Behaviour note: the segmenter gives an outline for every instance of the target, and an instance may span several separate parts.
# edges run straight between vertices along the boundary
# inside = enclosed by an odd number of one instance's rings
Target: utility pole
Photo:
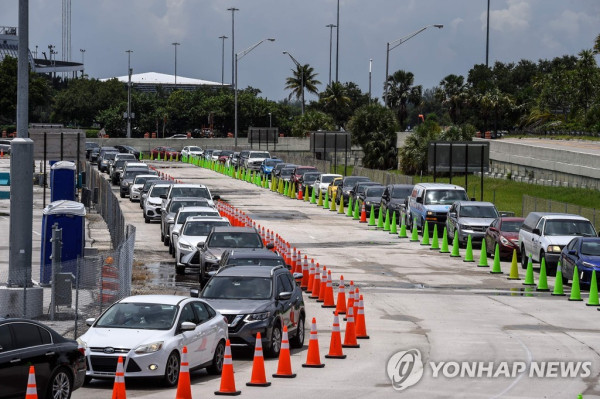
[[[177,83],[177,46],[181,45],[179,44],[181,43],[175,42],[171,44],[174,45],[175,51],[174,55],[175,59],[175,79],[175,86]]]
[[[371,90],[372,72],[372,59],[370,59],[369,62],[369,98],[369,105],[371,102]]]
[[[490,0],[488,0],[487,3],[487,20],[486,39],[486,67],[489,67],[488,59],[489,57],[489,31],[490,11]]]
[[[235,85],[235,73],[234,69],[235,59],[235,21],[234,17],[235,11],[239,11],[239,9],[234,7],[231,7],[226,10],[231,11],[232,15],[232,46],[231,50],[232,58],[232,77],[231,82],[232,86]]]
[[[128,53],[128,90],[127,113],[127,138],[131,138],[131,85],[132,69],[130,65],[130,60],[132,51],[134,50],[126,50],[126,53]]]
[[[221,82],[223,87],[224,83],[224,42],[228,37],[224,35],[223,35],[218,38],[221,39],[222,39],[222,63],[221,67],[222,77]]]
[[[331,86],[332,70],[332,29],[337,26],[334,24],[329,24],[325,26],[329,28],[330,28],[330,32],[329,51],[329,86]]]
[[[340,4],[339,0],[337,0],[337,15],[336,36],[336,71],[335,82],[339,82],[338,76],[339,68],[339,24],[340,26],[339,17],[339,4]]]

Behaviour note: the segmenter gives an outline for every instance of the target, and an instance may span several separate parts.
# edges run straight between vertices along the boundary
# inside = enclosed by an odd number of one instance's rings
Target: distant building
[[[175,75],[165,74],[153,72],[146,72],[148,73],[134,74],[131,75],[132,87],[139,91],[146,92],[156,92],[158,87],[162,87],[165,91],[180,90],[186,90],[190,91],[195,90],[201,87],[211,87],[215,88],[228,87],[231,85],[222,85],[222,83],[198,79],[194,79],[181,76],[176,76],[177,82],[175,85]],[[102,81],[106,81],[112,79],[116,79],[125,84],[128,84],[128,75],[113,78],[99,79]]]

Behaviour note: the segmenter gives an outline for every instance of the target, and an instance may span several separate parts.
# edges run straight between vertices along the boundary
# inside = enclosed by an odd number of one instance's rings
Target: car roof
[[[175,196],[177,197],[172,197],[169,202],[185,201],[200,200],[204,200],[208,202],[208,199],[201,197],[191,197]]]
[[[388,187],[393,189],[396,188],[412,188],[415,186],[412,184],[392,184],[388,185]]]
[[[185,188],[190,187],[194,187],[205,188],[207,187],[203,184],[197,183],[174,183],[173,186],[179,187],[183,187]]]
[[[582,216],[574,214],[561,213],[557,213],[555,214],[549,214],[543,215],[546,219],[550,220],[563,219],[569,219],[584,220],[589,221],[588,219]]]
[[[503,222],[506,221],[510,221],[523,222],[524,220],[524,218],[518,217],[502,217],[498,218]]]
[[[494,204],[490,202],[474,201],[462,200],[461,200],[454,202],[462,206],[464,205],[479,206],[483,206],[492,207],[496,206]]]
[[[198,211],[207,211],[218,212],[215,208],[208,206],[186,206],[179,208],[178,213],[183,211],[187,212]]]
[[[241,248],[229,250],[229,259],[249,258],[258,259],[282,259],[282,256],[268,249],[262,248]]]
[[[336,177],[342,177],[342,175],[338,174],[321,174],[321,177],[335,176]]]
[[[228,221],[228,219],[224,217],[212,216],[191,216],[193,217],[188,217],[185,222],[189,222],[193,221],[195,222],[206,221]]]
[[[142,175],[137,175],[136,178],[141,177],[159,177],[155,174],[140,174]]]
[[[253,233],[257,233],[256,229],[252,227],[246,227],[226,226],[218,226],[213,229],[213,232],[232,232]]]
[[[118,303],[149,303],[156,304],[177,305],[184,300],[190,299],[190,297],[174,295],[136,295],[134,296],[130,296],[122,299]]]
[[[173,184],[167,183],[154,183],[156,184],[151,184],[155,187],[168,187],[172,185]]]
[[[282,268],[282,266],[271,267],[259,266],[231,266],[222,268],[217,272],[216,276],[230,276],[253,277],[265,277],[269,278],[273,273],[274,269]]]
[[[460,186],[452,184],[440,183],[418,183],[417,186],[420,186],[426,189],[443,189],[460,190],[464,190],[464,188]]]

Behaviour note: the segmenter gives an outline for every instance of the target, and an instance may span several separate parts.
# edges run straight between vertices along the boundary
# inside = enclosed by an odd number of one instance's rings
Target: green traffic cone
[[[389,232],[391,227],[390,223],[390,219],[389,210],[386,211],[385,222],[383,227],[383,231],[386,232],[386,231]],[[382,212],[380,211],[379,213],[381,214]]]
[[[316,204],[316,195],[314,187],[313,188],[313,189],[311,193],[310,204]]]
[[[399,235],[399,238],[408,238],[406,230],[406,225],[405,221],[406,215],[402,215],[401,218],[401,227]]]
[[[289,188],[288,182],[286,181],[285,183],[283,195],[285,196],[289,196],[288,192]]]
[[[515,248],[513,251],[513,255],[511,263],[511,268],[509,276],[507,279],[512,280],[520,280],[518,268],[517,253]]]
[[[478,267],[489,267],[487,257],[487,253],[485,244],[485,240],[483,240],[481,246],[480,258],[479,262]]]
[[[160,150],[157,154],[157,161],[161,161]]]
[[[582,301],[582,299],[580,293],[580,289],[579,274],[577,266],[574,266],[573,275],[573,279],[571,289],[571,294],[569,300],[570,301]]]
[[[392,220],[390,230],[390,234],[398,234],[397,229],[396,217],[396,213],[394,211],[392,214]]]
[[[452,251],[450,256],[453,257],[460,257],[459,248],[458,235],[455,234],[453,240]]]
[[[491,269],[490,273],[495,274],[503,274],[502,270],[501,272],[501,267],[499,251],[499,246],[496,242],[494,257],[492,271]]]
[[[371,227],[376,227],[375,218],[375,214],[373,205],[371,205],[369,219],[368,226]]]
[[[383,214],[382,212],[378,212],[377,224],[376,228],[379,229],[383,229],[384,225],[383,218]]]
[[[346,214],[347,217],[352,217],[353,213],[353,202],[352,197],[349,197],[349,201]]]
[[[432,250],[438,250],[440,249],[438,239],[438,235],[437,224],[434,224],[433,236],[432,240],[432,244],[430,248]]]
[[[592,276],[591,278],[589,295],[588,299],[587,306],[600,306],[600,304],[598,296],[598,290],[596,274],[595,268],[592,272]]]
[[[325,194],[325,198],[323,204],[323,208],[325,209],[329,209],[329,203],[328,194],[328,190]]]
[[[474,262],[474,259],[472,249],[472,240],[471,235],[468,235],[467,245],[466,249],[464,262]]]
[[[418,236],[418,231],[417,226],[413,223],[411,231],[411,237],[410,242],[417,242],[419,241]]]
[[[548,285],[547,282],[547,278],[546,265],[545,258],[542,258],[540,269],[538,285],[536,289],[537,291],[541,291],[544,292],[549,291]]]
[[[309,191],[308,186],[305,186],[305,190],[303,198],[304,202],[308,202],[309,200]]]
[[[142,161],[143,159],[143,153],[144,152],[140,151],[139,156],[139,160]]]
[[[553,293],[550,295],[557,296],[565,296],[565,294],[563,289],[562,268],[561,263],[559,260],[557,267],[557,268]]]
[[[440,253],[448,253],[450,252],[448,246],[447,231],[446,227],[444,227],[442,241],[442,248],[440,249]]]
[[[527,267],[525,280],[522,285],[526,285],[531,286],[535,285],[533,273],[533,268],[531,255],[530,253]]]
[[[428,246],[430,245],[430,237],[429,232],[428,223],[426,220],[424,223],[422,237],[421,245]]]
[[[353,220],[358,220],[360,219],[359,210],[359,200],[355,201],[353,215]]]

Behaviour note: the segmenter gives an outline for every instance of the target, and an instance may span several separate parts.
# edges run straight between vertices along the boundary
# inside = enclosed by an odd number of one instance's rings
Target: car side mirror
[[[196,298],[200,297],[199,296],[199,290],[195,288],[191,288],[193,289],[190,289],[190,296]]]
[[[205,243],[206,242],[200,242],[197,244],[197,248],[199,248],[199,249],[204,247]]]
[[[95,322],[95,318],[89,318],[85,320],[86,325],[91,326]]]
[[[491,231],[495,231],[494,232],[498,230],[494,227],[490,226],[490,227],[487,228]]]
[[[294,273],[293,274],[293,278],[296,280],[302,279],[303,277],[303,273],[296,272]]]
[[[197,325],[191,322],[186,321],[181,323],[180,328],[183,331],[191,331],[195,329]]]
[[[577,255],[577,251],[575,250],[569,250],[568,253],[570,255]]]
[[[272,249],[274,248],[274,244],[272,243],[268,243],[266,246],[267,249]]]
[[[291,297],[293,293],[291,292],[281,292],[277,297],[278,300],[289,300]]]
[[[458,217],[457,216],[456,212],[449,212],[448,216],[454,218]]]
[[[541,235],[540,229],[536,228],[535,227],[532,231],[532,234],[537,235]]]
[[[160,197],[162,199],[167,199],[167,195],[165,194],[161,194]]]
[[[417,197],[416,200],[416,202],[422,204],[423,202],[423,198],[421,197]]]

